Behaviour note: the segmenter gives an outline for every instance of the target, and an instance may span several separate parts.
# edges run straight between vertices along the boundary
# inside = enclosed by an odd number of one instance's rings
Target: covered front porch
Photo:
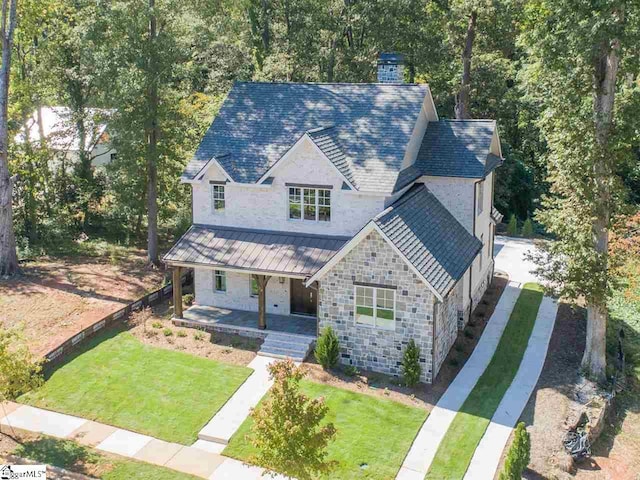
[[[292,316],[272,314],[268,314],[268,330],[258,328],[259,312],[227,309],[213,306],[195,305],[183,311],[182,318],[175,318],[174,323],[192,327],[250,336],[264,337],[268,332],[274,332],[315,338],[317,334],[317,321],[315,317]]]
[[[306,287],[305,281],[323,265],[343,246],[347,239],[343,237],[265,231],[216,226],[193,225],[164,258],[165,262],[173,268],[174,278],[179,278],[184,268],[193,268],[195,272],[195,301],[196,305],[183,312],[182,293],[179,282],[174,282],[174,323],[197,326],[214,330],[225,330],[265,337],[266,331],[315,337],[317,333],[318,283]],[[255,335],[255,331],[265,331],[265,335]]]

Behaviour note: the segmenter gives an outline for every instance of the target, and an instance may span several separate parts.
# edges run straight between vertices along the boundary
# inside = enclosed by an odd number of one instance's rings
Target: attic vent
[[[397,53],[380,53],[377,62],[377,79],[379,83],[404,83],[404,55]]]

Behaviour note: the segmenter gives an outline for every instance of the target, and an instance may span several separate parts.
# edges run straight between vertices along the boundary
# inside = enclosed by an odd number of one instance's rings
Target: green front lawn
[[[249,368],[234,366],[179,352],[144,345],[127,332],[106,332],[88,343],[78,354],[55,371],[42,387],[20,398],[21,402],[48,409],[70,414],[131,430],[168,441],[189,444],[196,440],[198,432],[223,405],[252,372]]]
[[[463,479],[474,453],[494,413],[518,370],[534,325],[543,295],[541,287],[536,284],[525,284],[490,363],[455,417],[440,445],[427,476],[428,479]]]
[[[133,460],[115,459],[102,455],[91,449],[70,440],[62,440],[49,437],[42,437],[35,440],[26,442],[18,446],[13,453],[16,456],[55,466],[79,473],[86,474],[106,480],[195,480],[199,477],[193,476],[158,466]]]
[[[417,433],[427,416],[427,411],[389,400],[353,392],[304,380],[301,384],[304,393],[313,398],[324,397],[329,409],[327,421],[332,422],[337,430],[336,437],[328,448],[328,459],[337,463],[335,469],[326,477],[340,479],[394,479]],[[249,460],[256,452],[249,439],[253,422],[250,416],[232,438],[223,454],[242,460]]]

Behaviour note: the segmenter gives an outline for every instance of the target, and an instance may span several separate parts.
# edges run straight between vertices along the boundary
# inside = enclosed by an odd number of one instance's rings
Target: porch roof
[[[325,264],[350,238],[341,237],[283,232],[194,224],[171,249],[164,257],[164,261],[171,265],[217,267],[223,270],[236,270],[255,273],[304,278],[313,274]]]

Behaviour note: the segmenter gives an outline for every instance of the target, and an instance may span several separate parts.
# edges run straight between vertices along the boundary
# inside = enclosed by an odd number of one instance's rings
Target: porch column
[[[182,282],[181,280],[182,268],[177,266],[173,268],[172,276],[173,293],[174,315],[177,318],[183,318],[182,288]]]
[[[257,283],[258,289],[258,329],[267,329],[266,320],[266,287],[268,282],[271,277],[264,275],[253,275]]]

